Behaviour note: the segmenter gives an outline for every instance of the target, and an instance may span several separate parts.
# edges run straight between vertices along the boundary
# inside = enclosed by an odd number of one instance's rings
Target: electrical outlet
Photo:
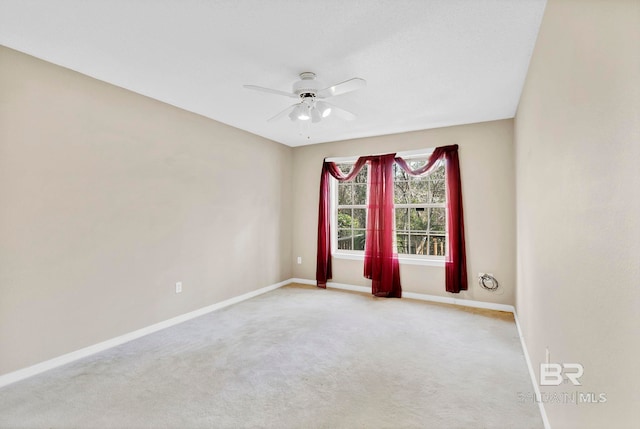
[[[297,264],[302,264],[302,258],[303,257],[299,256],[297,258]]]
[[[182,282],[176,282],[175,287],[175,293],[177,294],[182,292]]]

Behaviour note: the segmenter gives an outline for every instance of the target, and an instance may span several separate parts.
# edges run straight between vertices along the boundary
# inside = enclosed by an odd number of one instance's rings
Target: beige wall
[[[322,144],[295,148],[293,158],[293,257],[301,256],[303,264],[293,266],[294,277],[315,280],[315,271],[319,182],[322,163],[325,157],[363,155],[377,153],[387,153],[455,144],[459,144],[469,277],[469,290],[458,294],[445,293],[444,267],[401,265],[401,279],[404,291],[509,304],[513,304],[515,283],[515,210],[513,148],[513,120],[498,121]],[[333,258],[333,282],[367,286],[371,283],[362,276],[362,262]],[[475,275],[480,271],[493,273],[500,283],[502,289],[497,293],[488,292],[478,286]]]
[[[584,365],[585,371],[580,389],[565,384],[555,388],[543,388],[549,394],[575,391],[607,394],[607,403],[583,405],[548,403],[546,409],[552,428],[638,428],[640,395],[640,179],[640,50],[640,1],[562,1],[550,0],[547,6],[515,122],[517,189],[518,293],[517,309],[534,368],[544,361],[546,346],[550,350],[552,362],[576,362]]]
[[[292,277],[291,276],[291,148],[115,87],[2,47],[0,51],[0,375]],[[182,280],[184,292],[174,294],[174,283]]]

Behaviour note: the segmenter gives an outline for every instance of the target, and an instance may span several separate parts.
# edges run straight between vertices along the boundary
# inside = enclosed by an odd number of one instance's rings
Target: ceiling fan
[[[249,89],[288,97],[300,100],[269,119],[268,122],[277,120],[287,115],[293,121],[309,121],[316,123],[334,113],[343,119],[347,120],[351,120],[355,119],[356,115],[346,110],[325,101],[328,98],[357,90],[366,86],[366,81],[361,78],[353,78],[337,84],[327,87],[322,87],[321,83],[317,81],[315,73],[311,72],[304,72],[299,74],[300,80],[293,83],[292,92],[289,92],[252,85],[244,85],[243,87]]]

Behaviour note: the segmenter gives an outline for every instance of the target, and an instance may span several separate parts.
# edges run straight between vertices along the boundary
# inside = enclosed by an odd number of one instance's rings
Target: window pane
[[[353,200],[352,199],[352,185],[347,182],[338,182],[338,205],[351,205]]]
[[[409,238],[408,234],[397,234],[396,237],[397,248],[397,252],[401,254],[405,254],[409,253]]]
[[[429,236],[428,254],[438,256],[444,256],[446,252],[446,241],[444,236]]]
[[[350,237],[346,238],[338,239],[338,249],[341,250],[352,250],[352,237]]]
[[[411,200],[410,202],[415,204],[422,203],[428,203],[429,195],[429,181],[425,178],[417,178],[417,180],[413,180],[410,182],[411,192]]]
[[[408,163],[412,170],[415,170],[422,167],[426,164],[427,160],[412,160],[408,162]]]
[[[412,254],[423,255],[428,255],[427,242],[427,235],[410,235],[410,249]]]
[[[424,231],[428,230],[428,210],[421,208],[410,208],[409,211],[409,225],[411,231],[418,231],[422,230]]]
[[[430,232],[445,232],[446,219],[445,208],[431,208],[427,210],[429,210],[430,214]]]
[[[356,229],[358,230],[354,230],[353,250],[364,250],[365,246],[365,230],[363,229]]]
[[[396,229],[397,231],[408,230],[408,209],[402,208],[400,209],[395,209],[396,223]]]
[[[366,228],[366,209],[353,209],[353,227],[356,228]]]
[[[400,174],[401,168],[396,162],[395,164],[394,162],[393,167],[394,181]]]
[[[395,171],[394,169],[395,182],[396,181],[408,181],[409,179],[409,175],[400,167],[396,164],[394,164]]]
[[[353,221],[352,209],[338,209],[338,228],[343,228],[347,229],[353,227],[354,219]]]
[[[430,180],[444,180],[445,178],[445,171],[444,164],[443,166],[442,164],[435,168],[432,168],[430,175],[429,173]]]
[[[399,204],[405,204],[410,202],[410,195],[409,182],[405,181],[395,181],[394,184],[394,203]]]
[[[431,203],[445,203],[445,180],[432,180],[430,184],[431,190],[430,195],[431,193]]]
[[[367,184],[367,175],[368,167],[365,165],[357,175],[354,180],[355,183]]]
[[[367,188],[366,184],[354,184],[353,187],[353,204],[360,205],[365,205],[366,203]]]
[[[351,250],[353,246],[352,245],[353,238],[351,229],[338,229],[338,249],[343,250]]]
[[[352,235],[352,230],[350,229],[338,229],[338,238],[350,238]]]
[[[353,163],[340,163],[342,164],[337,164],[338,167],[342,173],[346,175],[347,174],[350,172],[354,165]]]

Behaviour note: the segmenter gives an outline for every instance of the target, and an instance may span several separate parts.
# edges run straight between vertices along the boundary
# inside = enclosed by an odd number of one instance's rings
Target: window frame
[[[331,253],[332,257],[339,259],[364,261],[364,250],[350,250],[338,249],[338,183],[340,182],[331,176],[330,185],[330,196],[331,224],[334,225],[331,232]],[[418,255],[399,253],[398,257],[400,264],[411,265],[438,266],[444,266],[446,258],[447,245],[445,248],[445,255],[441,256],[433,255]],[[406,160],[424,159],[431,156],[432,150],[426,149],[397,154]],[[429,208],[435,207],[440,208],[445,207],[445,229],[444,234],[447,238],[448,226],[446,223],[446,212],[447,202],[445,193],[445,199],[442,205],[438,203],[412,204],[400,204],[402,207],[397,208],[410,208],[407,206],[413,206]],[[350,163],[355,163],[359,157],[343,157],[330,159],[337,164]],[[394,210],[396,210],[396,205],[394,202]]]

